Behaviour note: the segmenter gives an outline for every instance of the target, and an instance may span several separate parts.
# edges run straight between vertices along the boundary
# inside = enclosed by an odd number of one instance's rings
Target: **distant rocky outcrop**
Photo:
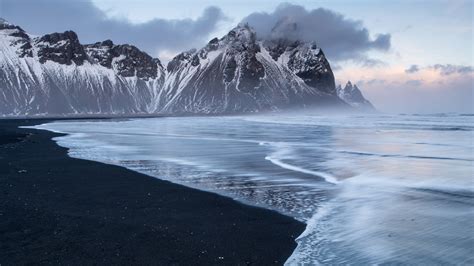
[[[337,90],[337,94],[339,97],[341,99],[351,106],[360,110],[371,111],[375,111],[375,109],[371,102],[366,99],[365,99],[357,85],[351,83],[349,80],[343,88],[341,85],[338,85]]]

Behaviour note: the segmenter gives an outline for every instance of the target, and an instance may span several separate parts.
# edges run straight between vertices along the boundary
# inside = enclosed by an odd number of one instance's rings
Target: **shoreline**
[[[282,264],[290,257],[297,245],[295,240],[305,229],[305,224],[276,212],[252,206],[216,194],[182,186],[121,167],[69,157],[66,148],[60,147],[52,138],[63,134],[33,129],[17,128],[21,126],[30,126],[58,119],[7,120],[0,119],[0,232],[0,264],[82,264],[104,263],[125,264],[251,264],[259,265]]]

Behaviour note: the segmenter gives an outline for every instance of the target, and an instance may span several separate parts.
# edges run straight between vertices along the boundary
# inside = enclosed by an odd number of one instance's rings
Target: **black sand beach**
[[[18,126],[35,124],[45,122],[40,120],[0,120],[0,265],[45,264],[63,264],[84,265],[95,264],[208,265],[217,264],[244,265],[248,264],[257,265],[283,264],[296,246],[295,239],[304,229],[304,224],[274,212],[241,204],[231,199],[163,181],[119,167],[95,162],[69,158],[66,149],[58,146],[51,138],[59,135],[50,132],[30,129],[19,129]]]

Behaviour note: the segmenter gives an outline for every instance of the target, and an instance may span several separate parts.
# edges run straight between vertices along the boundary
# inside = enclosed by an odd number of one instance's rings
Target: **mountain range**
[[[89,44],[81,44],[77,35],[72,31],[35,36],[29,34],[20,27],[0,19],[0,116],[25,115],[98,115],[165,114],[226,114],[271,111],[300,108],[320,108],[327,107],[346,110],[374,110],[373,106],[362,95],[359,89],[349,82],[344,88],[336,87],[333,72],[321,48],[312,43],[291,40],[281,37],[264,40],[258,38],[257,33],[248,25],[242,23],[220,39],[215,38],[199,50],[195,49],[181,53],[164,66],[161,61],[132,45],[124,44],[115,44],[110,40]]]

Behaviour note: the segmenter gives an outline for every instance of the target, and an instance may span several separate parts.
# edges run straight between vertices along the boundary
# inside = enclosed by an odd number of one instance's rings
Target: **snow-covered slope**
[[[254,30],[247,25],[240,25],[220,39],[215,38],[200,50],[193,50],[179,54],[164,68],[158,59],[152,57],[132,45],[116,45],[110,40],[84,45],[80,43],[76,34],[72,31],[36,36],[29,35],[19,27],[0,19],[0,116],[19,115],[115,115],[163,113],[170,114],[211,114],[253,112],[294,108],[318,107],[349,108],[347,104],[338,97],[331,68],[322,51],[316,44],[293,41],[280,37],[269,40],[259,40]]]
[[[355,84],[353,85],[349,80],[343,89],[342,85],[338,85],[337,89],[337,95],[344,101],[351,106],[360,110],[369,111],[375,111],[375,109],[371,103],[366,99],[365,99],[360,90]]]
[[[37,115],[41,114],[52,115],[77,114],[115,114],[148,113],[154,111],[156,99],[164,81],[165,73],[158,59],[154,59],[132,46],[126,45],[115,45],[110,41],[84,46],[80,44],[76,34],[71,31],[50,34],[39,37],[35,37],[28,34],[19,27],[0,20],[0,115]]]
[[[167,66],[168,75],[164,85],[164,96],[161,100],[162,112],[177,113],[221,113],[252,112],[293,108],[329,106],[342,106],[346,105],[336,95],[333,73],[322,51],[314,44],[287,41],[283,39],[264,41],[258,40],[255,32],[247,25],[239,25],[221,39],[214,38],[203,49],[184,52],[175,57]]]

